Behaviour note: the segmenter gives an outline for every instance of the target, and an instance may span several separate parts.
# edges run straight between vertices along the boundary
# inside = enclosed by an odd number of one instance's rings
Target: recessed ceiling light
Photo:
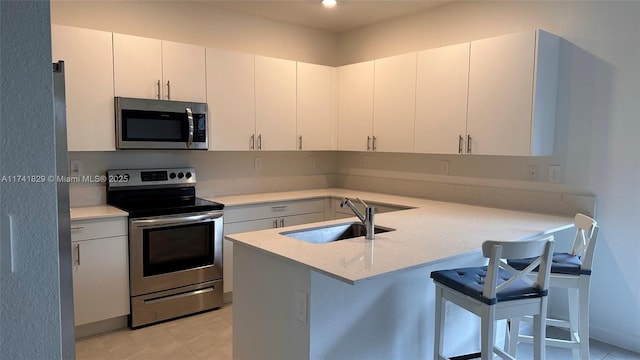
[[[328,8],[335,7],[337,3],[337,1],[336,0],[322,0],[322,4],[326,7],[330,7]]]

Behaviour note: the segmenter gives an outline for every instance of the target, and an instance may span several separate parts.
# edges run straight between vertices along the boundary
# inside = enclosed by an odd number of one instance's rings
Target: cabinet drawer
[[[126,217],[118,217],[114,218],[108,218],[71,221],[71,240],[76,241],[108,237],[121,236],[126,236],[127,234],[128,223]]]
[[[302,214],[324,212],[325,210],[325,199],[312,199],[310,200],[291,201],[266,203],[251,205],[232,206],[224,210],[225,223],[232,223],[244,221],[280,217]]]

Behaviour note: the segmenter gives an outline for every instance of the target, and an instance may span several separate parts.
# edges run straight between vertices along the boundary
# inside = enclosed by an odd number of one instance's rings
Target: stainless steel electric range
[[[108,170],[107,203],[129,212],[129,255],[131,310],[129,326],[134,328],[219,307],[223,304],[223,266],[222,262],[223,234],[223,204],[197,198],[195,193],[196,175],[194,168],[174,168],[168,169]]]

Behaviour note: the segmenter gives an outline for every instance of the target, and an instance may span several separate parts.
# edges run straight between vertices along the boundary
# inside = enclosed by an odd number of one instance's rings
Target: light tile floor
[[[232,359],[232,306],[228,305],[220,309],[135,330],[122,329],[107,333],[76,340],[76,352],[77,360],[162,360],[166,359],[193,360],[223,360]],[[590,360],[640,360],[640,354],[627,351],[595,340],[591,340]],[[557,360],[572,359],[570,350],[548,347],[546,359]],[[516,358],[524,360],[532,359],[532,349],[530,344],[519,344]]]

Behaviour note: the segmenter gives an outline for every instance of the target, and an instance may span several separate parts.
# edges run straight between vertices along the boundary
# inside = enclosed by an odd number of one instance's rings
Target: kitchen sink
[[[307,242],[318,244],[366,236],[366,231],[365,226],[361,223],[349,223],[333,225],[298,230],[286,231],[279,234]],[[392,231],[396,230],[395,229],[379,226],[375,226],[374,233],[377,234]]]

